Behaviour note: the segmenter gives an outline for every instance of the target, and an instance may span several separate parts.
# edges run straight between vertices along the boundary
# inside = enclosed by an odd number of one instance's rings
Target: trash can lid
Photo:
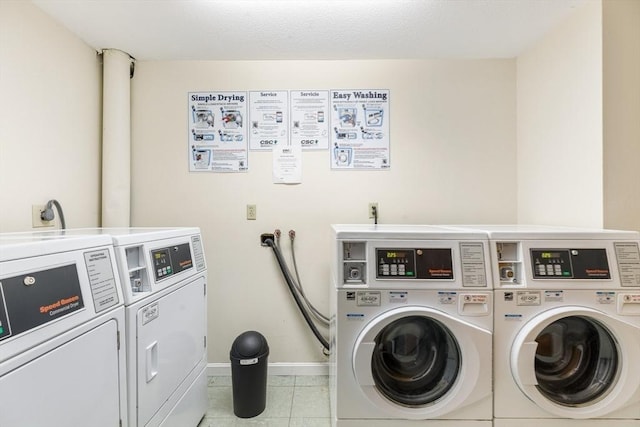
[[[234,341],[231,349],[230,356],[237,358],[249,358],[261,356],[268,354],[269,350],[267,342],[264,336],[258,332],[254,331],[246,331],[238,336]]]

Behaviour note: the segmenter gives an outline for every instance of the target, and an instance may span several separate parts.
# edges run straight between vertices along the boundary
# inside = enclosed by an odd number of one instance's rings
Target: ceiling
[[[366,59],[503,58],[516,57],[583,4],[597,0],[89,0],[32,0],[35,4],[98,51],[108,48],[122,49],[138,60],[241,60]]]

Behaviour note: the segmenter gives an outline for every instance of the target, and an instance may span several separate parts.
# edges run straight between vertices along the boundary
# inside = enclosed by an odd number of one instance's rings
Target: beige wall
[[[632,229],[640,231],[640,0],[609,0],[603,2],[603,24],[604,70],[603,74],[604,98],[604,225],[609,228]]]
[[[640,228],[639,144],[638,1],[622,1],[588,4],[517,60],[422,61],[138,62],[132,86],[132,200],[132,225],[196,225],[202,227],[210,270],[210,362],[227,362],[231,340],[242,331],[255,328],[266,334],[272,349],[270,361],[299,362],[324,361],[319,348],[297,312],[269,250],[258,245],[260,232],[297,230],[297,258],[308,295],[323,311],[327,312],[330,223],[367,223],[367,202],[379,202],[382,223],[489,223],[532,222]],[[31,206],[54,197],[61,201],[70,227],[98,226],[100,206],[101,66],[95,52],[28,2],[0,0],[0,231],[27,230],[31,225]],[[271,154],[264,152],[249,152],[250,172],[241,174],[188,173],[186,140],[187,91],[216,90],[382,88],[391,90],[391,171],[330,171],[328,151],[303,153],[303,185],[287,186],[271,184]],[[245,204],[258,205],[258,220],[245,221]],[[570,193],[557,195],[552,190],[569,185]],[[281,241],[289,255],[287,238]],[[605,110],[602,122],[603,89]]]
[[[602,57],[602,11],[600,2],[590,2],[577,10],[563,23],[517,59],[517,79],[518,223],[529,223],[602,227],[603,222]]]
[[[101,67],[96,52],[29,2],[2,0],[0,7],[0,232],[31,230],[31,204],[43,204],[51,198],[57,199],[62,205],[68,227],[98,226],[99,222],[100,176],[101,90]]]
[[[296,256],[307,293],[324,312],[328,312],[329,272],[329,232],[331,223],[368,223],[367,202],[379,202],[382,223],[507,223],[516,221],[515,150],[515,69],[514,60],[481,60],[473,61],[344,61],[210,62],[138,62],[132,85],[132,224],[137,226],[172,225],[197,225],[203,229],[210,279],[209,310],[210,362],[226,362],[233,338],[246,329],[258,329],[268,338],[271,348],[270,361],[300,362],[325,360],[288,294],[270,250],[259,246],[259,234],[277,229],[297,231]],[[272,153],[250,151],[248,173],[189,173],[187,142],[187,92],[212,90],[325,89],[335,88],[390,89],[391,169],[386,171],[330,171],[329,151],[303,152],[303,184],[290,186],[271,184]],[[257,221],[245,220],[245,204],[257,204]],[[281,244],[288,249],[286,237]]]

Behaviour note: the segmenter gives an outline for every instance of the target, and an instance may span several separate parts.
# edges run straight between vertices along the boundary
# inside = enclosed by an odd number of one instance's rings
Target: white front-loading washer
[[[458,232],[440,227],[388,225],[334,225],[334,251],[332,267],[331,324],[330,395],[333,426],[421,426],[427,421],[434,426],[492,426],[492,360],[493,296],[486,234],[468,231]]]
[[[616,427],[640,425],[640,267],[639,233],[632,232],[527,226],[494,226],[485,228],[489,233],[495,286],[494,373],[495,426],[507,427],[562,426]]]
[[[108,236],[42,238],[30,233],[14,233],[0,236],[0,404],[0,425],[4,427],[85,425],[111,427],[129,425],[127,410],[125,318],[122,294],[112,242]]]

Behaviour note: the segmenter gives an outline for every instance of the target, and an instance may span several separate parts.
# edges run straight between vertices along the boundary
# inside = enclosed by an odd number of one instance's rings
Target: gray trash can
[[[267,342],[263,335],[255,331],[248,331],[241,334],[234,340],[230,353],[232,380],[233,404],[234,414],[241,418],[248,418],[256,416],[264,411],[266,404],[267,364],[269,350]]]

